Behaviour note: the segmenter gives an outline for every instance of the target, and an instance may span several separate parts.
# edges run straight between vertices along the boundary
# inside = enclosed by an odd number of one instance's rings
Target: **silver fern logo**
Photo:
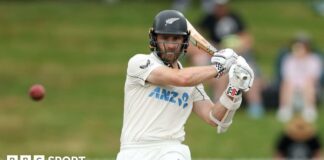
[[[169,24],[172,24],[176,21],[180,19],[181,18],[170,18],[166,20],[165,26]]]
[[[150,60],[148,59],[146,64],[142,65],[140,65],[140,68],[143,69],[147,68],[150,64]]]

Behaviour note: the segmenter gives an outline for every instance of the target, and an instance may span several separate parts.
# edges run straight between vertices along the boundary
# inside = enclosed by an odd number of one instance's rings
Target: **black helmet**
[[[186,52],[188,45],[189,38],[190,32],[188,31],[186,18],[183,15],[183,14],[178,11],[174,10],[165,10],[160,12],[156,15],[154,19],[153,26],[150,30],[149,34],[150,42],[150,47],[152,51],[160,52],[157,44],[156,39],[157,34],[164,34],[179,35],[183,35],[184,37],[184,41],[182,44],[181,48],[181,52]]]
[[[175,10],[164,10],[157,14],[154,20],[153,27],[154,32],[157,34],[166,34],[183,35],[187,35],[188,33],[186,18],[183,15],[183,14]]]

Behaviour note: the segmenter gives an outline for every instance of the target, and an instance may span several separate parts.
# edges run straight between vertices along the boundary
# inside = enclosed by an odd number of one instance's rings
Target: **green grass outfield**
[[[123,90],[127,61],[133,54],[141,52],[148,53],[148,29],[151,25],[154,15],[159,11],[169,7],[169,3],[146,3],[136,4],[132,2],[111,4],[99,3],[56,3],[42,2],[22,3],[1,2],[0,8],[0,158],[4,158],[8,154],[80,155],[84,155],[90,158],[114,158],[119,150],[119,138],[122,126]],[[256,58],[266,78],[271,78],[273,74],[274,57],[278,48],[287,43],[296,32],[302,30],[309,31],[319,48],[323,49],[324,36],[323,31],[324,17],[316,16],[307,3],[291,1],[260,2],[256,1],[234,1],[233,6],[245,19],[250,31],[255,37]],[[193,158],[267,158],[272,156],[274,141],[282,126],[274,118],[274,111],[270,111],[263,119],[256,121],[248,118],[242,108],[235,118],[235,122],[227,133],[223,135],[217,135],[214,129],[205,124],[193,114],[186,125],[187,134],[185,143],[190,146]],[[47,90],[46,99],[38,103],[31,101],[27,94],[29,86],[35,83],[44,84]],[[190,8],[186,15],[193,23],[197,22],[202,13],[198,3]],[[318,122],[319,130],[323,141],[324,137],[323,118],[324,111],[321,106],[320,117]]]

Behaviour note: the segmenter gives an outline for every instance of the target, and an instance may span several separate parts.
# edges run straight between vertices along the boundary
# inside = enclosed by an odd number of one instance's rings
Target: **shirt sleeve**
[[[198,84],[200,85],[195,86],[193,92],[193,96],[192,94],[193,98],[193,102],[205,100],[209,100],[210,99],[206,92],[205,93],[204,86],[202,84]]]
[[[137,54],[130,59],[128,63],[127,74],[131,79],[131,80],[133,83],[137,83],[144,86],[147,78],[152,71],[156,68],[160,66],[162,66],[162,64],[160,64],[153,60],[150,56],[142,54]]]
[[[290,56],[285,57],[282,63],[283,64],[282,66],[281,73],[283,80],[286,80],[291,79],[291,76],[292,78],[295,71],[294,68],[292,64],[291,58],[291,54]]]
[[[278,139],[276,143],[276,151],[285,156],[287,155],[287,149],[288,147],[291,143],[290,139],[287,137],[288,136],[282,133]]]
[[[320,141],[321,143],[319,136],[317,135],[315,136],[308,141],[310,142],[308,142],[310,146],[313,151],[318,150],[322,149],[321,148],[321,144]]]
[[[310,64],[309,74],[312,74],[310,75],[316,79],[316,80],[320,78],[322,71],[322,63],[320,57],[316,56],[317,55],[312,55],[310,61],[309,65]]]

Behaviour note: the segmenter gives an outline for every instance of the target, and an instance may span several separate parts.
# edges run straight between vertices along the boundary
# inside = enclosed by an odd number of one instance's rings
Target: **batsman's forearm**
[[[177,76],[178,76],[182,79],[181,86],[192,86],[197,85],[209,79],[214,78],[217,74],[218,73],[215,67],[211,65],[211,66],[192,67],[185,68],[180,70],[179,71]]]
[[[214,117],[220,121],[223,119],[228,110],[229,109],[227,109],[218,101],[212,108],[212,110],[211,108]]]

